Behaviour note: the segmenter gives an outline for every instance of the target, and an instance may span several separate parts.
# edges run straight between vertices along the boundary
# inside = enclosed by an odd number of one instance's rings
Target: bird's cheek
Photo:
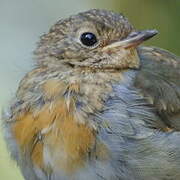
[[[136,51],[136,49],[125,49],[121,48],[123,49],[115,49],[109,50],[105,53],[103,55],[102,61],[100,61],[99,65],[101,64],[102,67],[107,68],[119,69],[132,68],[138,68],[139,66],[139,59],[138,55]]]

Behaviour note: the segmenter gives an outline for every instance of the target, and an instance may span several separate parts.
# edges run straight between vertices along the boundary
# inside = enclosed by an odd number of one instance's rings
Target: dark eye
[[[96,44],[97,42],[97,40],[96,35],[90,32],[86,32],[82,34],[80,38],[80,42],[81,41],[83,45],[90,47]]]

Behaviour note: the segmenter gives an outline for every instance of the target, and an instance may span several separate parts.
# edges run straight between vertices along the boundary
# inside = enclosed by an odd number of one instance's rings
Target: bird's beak
[[[119,41],[114,42],[104,47],[103,50],[113,49],[115,48],[122,47],[126,49],[133,47],[135,47],[147,40],[151,38],[157,34],[159,32],[156,30],[146,30],[142,31],[134,32],[130,33],[130,34],[127,38]]]

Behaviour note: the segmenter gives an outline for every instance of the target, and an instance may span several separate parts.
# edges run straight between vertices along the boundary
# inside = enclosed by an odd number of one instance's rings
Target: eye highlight
[[[88,47],[92,47],[93,46],[98,42],[95,34],[94,34],[90,32],[85,32],[81,34],[80,39],[81,43],[86,46]]]

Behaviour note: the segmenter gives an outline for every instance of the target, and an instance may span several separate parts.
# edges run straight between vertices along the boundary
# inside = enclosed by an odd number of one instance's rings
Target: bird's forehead
[[[113,27],[113,28],[122,26],[122,25],[126,24],[130,26],[131,26],[127,19],[121,14],[115,13],[111,11],[103,10],[94,9],[84,12],[77,14],[79,15],[73,16],[72,15],[72,20],[73,18],[75,22],[76,21],[78,20],[83,22],[84,21],[98,25],[101,25],[109,27]]]
[[[133,28],[133,26],[129,23],[128,19],[121,14],[106,10],[93,9],[88,11],[87,11],[79,13],[80,14],[73,15],[66,19],[62,20],[59,21],[51,30],[55,28],[75,31],[82,27],[100,28],[109,29],[107,28],[113,29],[117,29],[118,31],[123,29],[127,31],[125,32],[130,32]]]
[[[82,12],[78,14],[80,18],[81,17],[85,17],[90,20],[96,20],[103,23],[112,23],[120,21],[126,18],[121,14],[115,13],[111,11],[104,10],[92,9],[94,10],[85,11],[87,12]]]

